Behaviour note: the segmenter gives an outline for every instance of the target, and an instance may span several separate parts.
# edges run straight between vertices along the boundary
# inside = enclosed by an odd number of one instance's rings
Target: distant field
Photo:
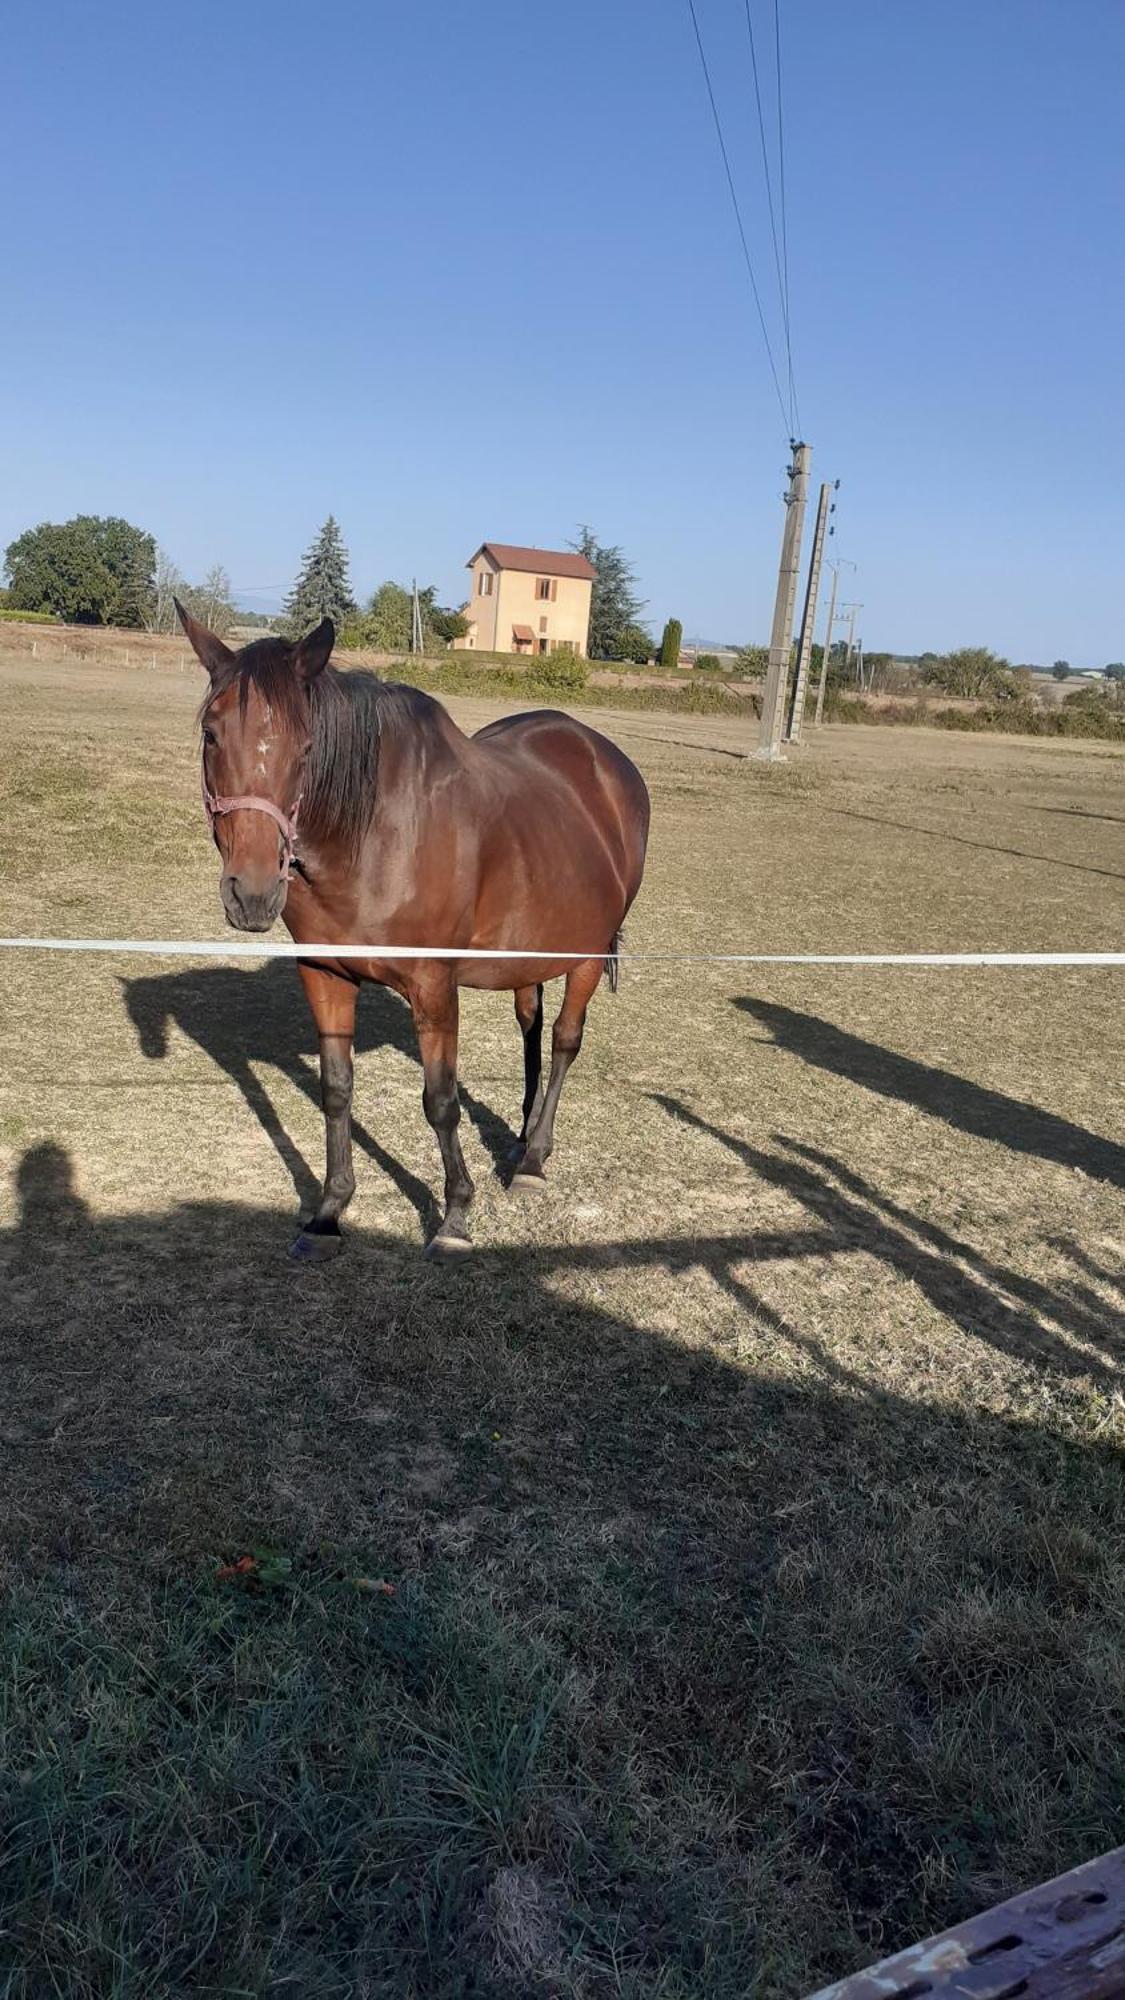
[[[1119,972],[917,972],[627,965],[618,998],[600,995],[562,1109],[548,1197],[519,1203],[494,1175],[519,1104],[519,1039],[505,998],[466,996],[462,1054],[477,1252],[454,1271],[419,1257],[439,1173],[408,1022],[389,995],[364,998],[356,1095],[359,1184],[344,1254],[329,1267],[294,1269],[284,1252],[322,1167],[313,1038],[292,967],[0,957],[0,1264],[3,1268],[0,1607],[0,1992],[14,2000],[197,1993],[786,2000],[1123,1839],[1125,984]],[[751,720],[605,712],[599,720],[643,766],[655,799],[651,873],[628,933],[637,951],[1121,947],[1125,892],[1125,756],[1105,745],[830,728],[784,769],[753,765]],[[0,635],[0,932],[221,936],[216,864],[198,806],[195,668],[45,656]],[[258,1586],[217,1571],[258,1550]],[[497,711],[451,701],[467,728]]]

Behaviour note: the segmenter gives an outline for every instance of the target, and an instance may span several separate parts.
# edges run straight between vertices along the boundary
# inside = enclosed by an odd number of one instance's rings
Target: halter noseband
[[[296,800],[288,817],[271,799],[256,795],[218,796],[210,792],[204,770],[202,776],[202,794],[204,807],[213,833],[216,818],[237,810],[256,810],[272,818],[280,829],[284,842],[283,880],[290,881],[293,875],[300,797]]]

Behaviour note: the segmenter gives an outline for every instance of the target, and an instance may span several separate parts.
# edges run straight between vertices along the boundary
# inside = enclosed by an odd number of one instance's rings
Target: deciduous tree
[[[5,573],[10,582],[9,601],[14,608],[51,612],[69,622],[140,627],[150,622],[155,591],[156,544],[152,536],[119,517],[78,516],[63,524],[44,523],[18,537],[6,550]]]

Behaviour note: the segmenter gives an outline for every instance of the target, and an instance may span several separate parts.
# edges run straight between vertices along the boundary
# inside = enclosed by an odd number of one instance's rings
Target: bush
[[[650,695],[654,698],[643,705],[679,713],[711,715],[760,716],[760,702],[756,697],[742,698],[723,687],[703,682],[694,682],[687,685],[663,690],[657,688],[630,690],[635,702],[638,696]]]
[[[426,635],[447,644],[466,636],[469,630],[469,620],[459,611],[451,607],[443,607],[434,605],[425,618]]]
[[[721,673],[724,665],[717,655],[709,653],[697,655],[695,662],[695,668],[697,672],[712,673]]]
[[[1071,692],[1063,697],[1061,707],[1069,711],[1085,708],[1104,710],[1109,706],[1111,699],[1111,691],[1108,685],[1093,683]]]
[[[525,674],[519,677],[522,684],[534,687],[547,693],[573,694],[583,692],[589,685],[589,667],[587,661],[574,652],[561,649],[551,654],[537,656]]]
[[[23,610],[0,604],[0,619],[26,623],[58,625],[63,622],[53,612]]]
[[[764,677],[768,670],[769,656],[769,648],[762,645],[745,645],[737,654],[733,670],[734,674],[742,678],[755,678]],[[814,646],[813,651],[815,656],[818,649]]]
[[[655,650],[654,642],[650,634],[639,625],[629,624],[621,629],[614,642],[613,657],[643,665],[652,660]]]
[[[982,647],[960,648],[940,657],[924,656],[922,679],[950,696],[969,698],[994,697],[1016,694],[1009,661]]]

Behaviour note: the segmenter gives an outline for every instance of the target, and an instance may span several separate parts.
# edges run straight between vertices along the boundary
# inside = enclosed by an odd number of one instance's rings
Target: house
[[[592,588],[596,573],[592,564],[580,554],[485,542],[469,561],[471,591],[462,613],[469,623],[468,635],[453,642],[454,648],[528,654],[567,649],[583,657],[587,654]]]

